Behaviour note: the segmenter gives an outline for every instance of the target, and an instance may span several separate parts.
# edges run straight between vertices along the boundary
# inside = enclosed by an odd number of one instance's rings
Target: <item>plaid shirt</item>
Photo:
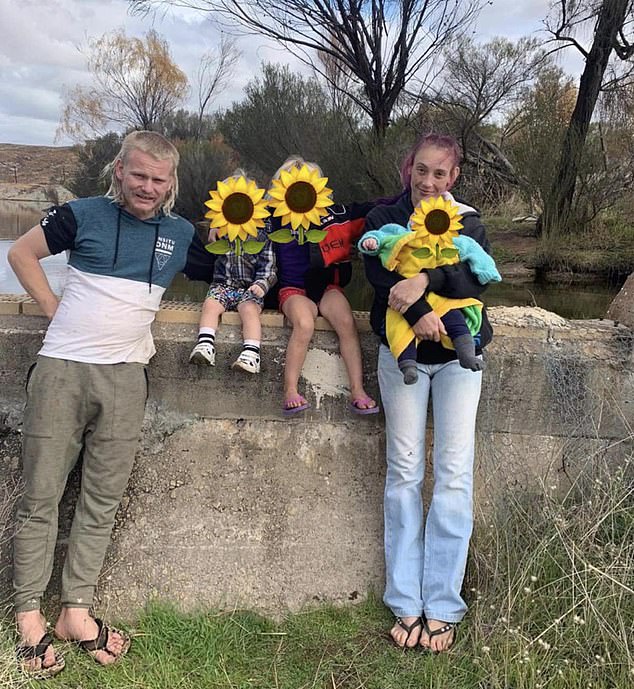
[[[232,252],[217,257],[214,266],[213,282],[239,289],[247,289],[252,285],[259,285],[265,295],[277,281],[276,259],[273,244],[268,238],[266,228],[258,228],[257,241],[266,243],[258,254],[244,254],[237,256]]]

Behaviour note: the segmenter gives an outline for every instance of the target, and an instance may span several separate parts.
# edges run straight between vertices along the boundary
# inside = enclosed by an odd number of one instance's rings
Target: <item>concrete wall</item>
[[[228,369],[240,346],[239,330],[230,317],[219,331],[217,367],[210,370],[187,365],[197,317],[196,308],[177,306],[163,310],[154,331],[158,351],[150,366],[151,396],[139,457],[118,520],[99,591],[100,602],[114,614],[132,617],[150,596],[169,598],[190,609],[199,605],[244,606],[274,611],[320,600],[345,601],[382,588],[382,493],[384,473],[383,415],[358,417],[348,411],[345,375],[333,332],[318,330],[304,368],[304,390],[314,407],[309,413],[288,419],[281,415],[282,364],[288,333],[278,315],[267,314],[263,336],[263,368],[260,376],[240,375]],[[487,364],[478,421],[476,469],[478,506],[490,510],[514,486],[528,492],[543,484],[566,483],[583,464],[603,455],[622,456],[634,427],[632,331],[611,321],[566,321],[541,309],[491,308],[496,339],[487,350]],[[41,340],[45,322],[36,316],[8,315],[0,317],[0,469],[7,478],[5,491],[17,478],[23,378]],[[377,344],[363,317],[359,320],[369,390],[376,395],[375,361]],[[62,502],[61,556],[76,483],[71,481],[68,497]],[[0,568],[0,587],[6,590],[9,570]],[[7,563],[8,549],[5,537],[0,556]],[[5,535],[10,531],[9,518],[4,517]]]

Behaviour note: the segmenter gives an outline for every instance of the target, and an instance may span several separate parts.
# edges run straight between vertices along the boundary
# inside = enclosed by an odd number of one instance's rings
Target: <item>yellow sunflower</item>
[[[264,190],[257,188],[256,183],[241,176],[230,178],[224,182],[218,181],[217,190],[209,192],[211,198],[204,203],[210,210],[204,215],[210,222],[210,227],[218,229],[217,237],[227,236],[231,243],[237,239],[244,241],[248,236],[257,237],[258,229],[264,226],[264,218],[268,217],[267,202],[263,200]]]
[[[269,192],[270,199],[269,203],[275,210],[273,215],[277,217],[281,216],[283,225],[291,224],[293,230],[300,228],[308,229],[310,224],[319,225],[323,216],[327,215],[327,209],[333,204],[330,195],[333,191],[326,186],[328,179],[320,176],[317,169],[311,170],[306,164],[299,167],[295,166],[289,171],[282,170],[278,179],[273,180],[273,184]]]
[[[416,208],[411,218],[411,230],[416,233],[416,237],[421,240],[423,245],[429,246],[438,259],[442,255],[449,257],[457,254],[452,240],[458,236],[458,230],[462,229],[461,216],[456,205],[451,201],[439,196],[427,200],[423,199]]]

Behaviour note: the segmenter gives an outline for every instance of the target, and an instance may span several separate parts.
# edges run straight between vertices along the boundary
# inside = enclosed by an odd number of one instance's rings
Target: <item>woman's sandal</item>
[[[441,651],[433,651],[430,646],[422,646],[427,650],[429,650],[437,654],[441,653],[445,653],[451,650],[451,649],[455,643],[456,637],[456,633],[457,623],[447,623],[437,629],[431,630],[426,620],[423,624],[423,630],[427,635],[430,642],[433,637],[440,636],[452,631],[452,633],[447,647]]]
[[[423,625],[423,622],[420,616],[419,616],[409,625],[402,620],[403,619],[397,616],[395,623],[403,629],[407,634],[404,642],[402,645],[396,642],[393,636],[390,633],[390,637],[394,645],[401,650],[407,650],[415,648],[418,644],[418,643],[412,646],[408,646],[407,643],[411,637],[412,633],[419,627]]]
[[[18,645],[16,648],[16,657],[21,664],[21,668],[23,673],[31,678],[39,680],[50,678],[60,673],[65,668],[65,661],[63,656],[55,651],[55,661],[53,665],[48,666],[44,666],[45,655],[48,648],[52,646],[53,640],[51,634],[45,633],[37,644],[33,645]],[[29,668],[26,663],[35,659],[40,659],[40,668]]]
[[[96,638],[91,640],[75,641],[76,645],[83,651],[91,655],[96,662],[104,666],[97,658],[96,653],[102,651],[114,658],[113,662],[107,665],[116,663],[126,654],[130,647],[131,641],[130,637],[120,630],[108,625],[98,618],[93,618],[98,627],[98,633]],[[112,633],[118,634],[124,641],[121,651],[118,653],[114,653],[107,648],[109,638]]]

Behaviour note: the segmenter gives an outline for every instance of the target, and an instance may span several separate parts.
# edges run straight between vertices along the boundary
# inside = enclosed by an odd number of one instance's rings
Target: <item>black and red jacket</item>
[[[364,232],[366,215],[377,203],[372,201],[363,203],[335,204],[328,209],[328,215],[322,219],[320,229],[327,231],[326,237],[319,243],[307,243],[299,246],[295,241],[285,244],[275,243],[278,271],[279,288],[296,287],[305,289],[309,298],[318,302],[328,285],[339,285],[343,287],[350,282],[352,269],[350,261],[353,247]],[[281,218],[271,218],[271,230],[281,229]]]

